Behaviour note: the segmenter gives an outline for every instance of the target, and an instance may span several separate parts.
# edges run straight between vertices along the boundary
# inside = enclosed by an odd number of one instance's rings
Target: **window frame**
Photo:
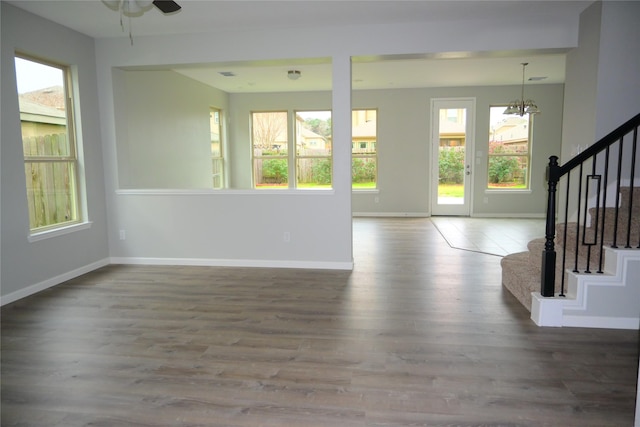
[[[213,140],[210,141],[212,150],[211,156],[212,164],[212,189],[224,189],[226,185],[225,142],[224,131],[222,123],[223,123],[223,110],[217,107],[209,106],[210,120],[210,134],[214,133],[211,127],[213,123],[211,115],[217,113],[217,122],[214,122],[218,129],[219,145],[219,156],[213,156]],[[213,165],[215,161],[218,161],[220,165],[220,170],[217,174]],[[216,187],[216,178],[220,179],[220,185]]]
[[[373,143],[375,147],[375,153],[354,153],[354,149],[359,150],[361,146],[362,141],[354,141],[353,128],[353,123],[352,126],[352,142],[351,146],[352,170],[353,172],[353,165],[354,159],[374,159],[375,167],[374,181],[375,185],[371,188],[360,188],[354,187],[353,177],[352,175],[351,190],[357,192],[378,191],[378,176],[379,168],[378,145],[379,140],[378,136],[379,132],[378,118],[379,108],[354,108],[352,110],[352,114],[363,110],[366,117],[368,111],[375,111],[375,141],[363,141],[368,144]],[[354,148],[354,145],[358,145],[359,148]]]
[[[253,189],[261,190],[266,189],[270,189],[279,190],[291,188],[291,179],[290,181],[291,169],[290,155],[291,149],[291,139],[289,135],[290,131],[289,126],[289,110],[278,109],[276,110],[256,110],[250,112],[250,132],[251,154],[251,163],[252,185]],[[269,113],[275,114],[280,113],[284,113],[286,118],[285,127],[286,151],[284,155],[255,156],[255,130],[254,115]],[[256,173],[256,161],[273,160],[286,160],[287,180],[287,186],[266,186],[265,188],[261,188],[258,186]]]
[[[333,189],[333,152],[332,139],[331,137],[329,143],[330,147],[330,151],[329,155],[298,155],[298,141],[297,139],[299,135],[298,128],[299,124],[297,118],[299,113],[327,112],[332,116],[332,110],[319,110],[301,109],[293,111],[294,124],[293,141],[293,149],[289,151],[293,153],[293,161],[295,176],[295,180],[290,183],[290,188],[301,188],[299,182],[298,169],[300,160],[311,159],[311,160],[320,159],[329,159],[331,170],[331,181],[328,188],[323,187],[319,188],[315,187],[309,187],[308,189]]]
[[[29,239],[51,235],[58,235],[66,232],[85,222],[83,216],[81,197],[80,167],[79,162],[77,140],[77,131],[79,127],[76,121],[73,85],[74,78],[71,65],[42,58],[16,51],[14,55],[14,66],[17,59],[28,61],[57,69],[62,72],[62,81],[65,117],[64,115],[67,155],[30,155],[25,153],[23,118],[23,112],[19,106],[23,160],[25,169],[25,178],[28,179],[28,170],[33,170],[29,165],[45,165],[53,168],[57,165],[66,165],[68,173],[69,201],[70,219],[41,225],[35,224],[36,218],[31,212],[37,210],[30,200],[29,187],[25,181],[25,190],[29,207]],[[52,186],[54,193],[59,193],[59,185]],[[20,78],[16,67],[16,86]],[[52,202],[48,200],[42,206],[48,205]]]
[[[531,191],[532,150],[533,140],[533,127],[535,114],[526,114],[522,116],[523,119],[526,115],[526,122],[527,148],[526,152],[520,153],[503,153],[491,154],[491,144],[494,140],[492,135],[493,133],[491,129],[492,123],[489,123],[489,131],[487,147],[487,173],[486,177],[487,183],[485,188],[485,192],[495,192],[499,193],[514,192],[527,192]],[[523,176],[524,183],[524,187],[505,187],[491,186],[490,171],[491,159],[498,157],[511,157],[524,158],[526,163],[526,170]],[[509,106],[507,104],[489,105],[489,112],[491,117],[491,109],[505,109]],[[508,117],[521,117],[514,115],[504,115]]]

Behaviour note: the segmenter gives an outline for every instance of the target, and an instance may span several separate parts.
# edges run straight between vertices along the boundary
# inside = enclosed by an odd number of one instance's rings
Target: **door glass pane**
[[[439,139],[438,162],[438,204],[464,204],[465,151],[466,147],[466,109],[440,109],[439,114]]]

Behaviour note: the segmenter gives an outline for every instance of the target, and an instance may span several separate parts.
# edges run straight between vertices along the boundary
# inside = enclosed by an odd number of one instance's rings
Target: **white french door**
[[[475,107],[475,98],[457,98],[455,99],[431,99],[431,127],[432,131],[431,140],[431,176],[432,180],[431,191],[431,215],[469,216],[471,212],[471,191],[473,172],[473,146]]]

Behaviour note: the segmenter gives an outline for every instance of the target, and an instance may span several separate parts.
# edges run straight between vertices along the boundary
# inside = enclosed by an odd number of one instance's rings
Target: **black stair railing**
[[[541,293],[545,297],[553,297],[556,292],[556,268],[558,261],[561,268],[561,281],[558,295],[565,296],[565,271],[569,264],[574,272],[592,273],[595,267],[597,273],[603,273],[604,246],[632,248],[640,248],[640,220],[638,212],[640,197],[634,198],[634,188],[640,188],[635,179],[640,177],[638,154],[638,129],[640,125],[640,113],[605,137],[578,154],[563,165],[558,165],[558,156],[551,156],[547,170],[548,192],[544,249],[542,256]],[[561,259],[557,260],[556,241],[562,242]],[[557,220],[561,230],[561,236],[556,236]],[[562,205],[561,218],[558,211],[558,204]]]

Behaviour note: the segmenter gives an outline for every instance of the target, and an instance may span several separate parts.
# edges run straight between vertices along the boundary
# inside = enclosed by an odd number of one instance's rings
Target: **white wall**
[[[567,57],[563,134],[563,162],[567,160],[575,153],[577,145],[585,146],[591,145],[640,112],[640,27],[636,24],[640,18],[640,2],[607,1],[594,3],[581,14],[579,42],[579,47],[571,51]]]
[[[366,91],[357,91],[353,93],[354,108],[378,108],[378,146],[379,157],[378,192],[354,193],[353,200],[354,213],[393,215],[430,215],[429,197],[431,185],[430,178],[431,159],[430,140],[430,102],[432,98],[476,98],[475,152],[472,173],[473,178],[472,215],[483,216],[542,216],[545,211],[546,192],[544,177],[549,155],[559,155],[561,147],[561,137],[563,85],[527,85],[527,95],[536,100],[543,113],[535,117],[532,144],[532,171],[530,191],[502,193],[494,191],[486,191],[487,183],[489,120],[489,106],[494,105],[505,105],[520,92],[520,87],[512,86],[443,88]]]
[[[601,138],[635,115],[640,113],[640,24],[640,1],[604,1],[602,5],[598,65],[595,131],[597,139]]]
[[[302,92],[227,94],[169,71],[117,71],[117,75],[126,89],[121,101],[116,103],[117,125],[119,137],[117,144],[119,181],[121,189],[195,189],[210,188],[211,165],[208,159],[208,116],[204,115],[211,104],[222,108],[228,130],[227,167],[230,177],[229,188],[250,190],[252,186],[249,118],[252,111],[286,110],[331,110],[331,92]],[[563,84],[551,85],[528,85],[527,94],[534,98],[544,113],[535,117],[533,136],[531,189],[527,191],[507,192],[486,191],[487,183],[489,106],[505,104],[519,92],[519,87],[511,86],[422,89],[395,89],[356,91],[352,93],[353,108],[375,108],[379,111],[378,138],[379,161],[378,190],[353,192],[353,210],[354,214],[425,216],[429,214],[430,168],[430,99],[446,97],[472,97],[476,99],[478,122],[475,131],[473,214],[487,216],[542,216],[546,205],[544,177],[549,155],[560,155]]]
[[[228,97],[226,93],[171,71],[132,71],[114,70],[114,88],[116,107],[118,138],[117,142],[119,187],[125,189],[188,189],[212,187],[212,171],[209,116],[210,106],[228,111]]]
[[[581,22],[579,36],[579,48],[573,50],[568,53],[566,62],[565,107],[563,125],[563,146],[562,153],[558,156],[561,164],[565,162],[587,147],[595,142],[595,120],[596,114],[595,105],[597,86],[597,71],[599,55],[600,22],[601,2],[596,2],[581,14]]]
[[[94,46],[92,39],[1,2],[2,23],[1,74],[2,78],[1,105],[2,126],[1,133],[1,241],[2,264],[0,285],[3,303],[24,296],[27,288],[35,290],[46,287],[56,278],[62,279],[108,261],[105,197],[103,182],[103,171]],[[81,120],[82,126],[77,132],[82,156],[81,181],[87,196],[85,214],[91,223],[90,227],[67,234],[39,241],[28,242],[29,226],[18,100],[15,77],[14,55],[16,51],[72,65],[76,75],[79,100],[75,115]]]
[[[187,259],[216,263],[227,260],[255,264],[273,261],[283,263],[291,261],[330,266],[351,264],[350,115],[351,103],[349,58],[353,55],[526,49],[537,48],[561,48],[575,45],[577,38],[576,23],[558,22],[548,18],[514,17],[513,21],[496,23],[461,20],[452,34],[448,23],[369,26],[325,29],[312,28],[232,33],[227,34],[174,35],[163,37],[137,37],[135,45],[131,46],[123,40],[105,39],[97,41],[98,90],[100,95],[110,227],[110,249],[113,257]],[[331,57],[333,65],[333,90],[331,96],[334,131],[334,190],[327,192],[292,192],[272,194],[252,192],[176,195],[123,194],[117,181],[117,149],[111,68],[124,66],[203,63],[311,57]],[[291,232],[291,242],[283,246],[281,237],[285,231]],[[117,240],[120,229],[126,230],[127,241]],[[242,139],[230,131],[230,138]],[[393,201],[391,191],[385,197]],[[443,30],[449,35],[441,38]]]

